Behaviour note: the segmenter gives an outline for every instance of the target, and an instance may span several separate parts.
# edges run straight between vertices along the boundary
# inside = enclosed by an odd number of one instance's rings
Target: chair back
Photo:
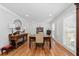
[[[51,30],[47,30],[47,35],[51,35]]]
[[[36,43],[43,43],[43,32],[38,32],[40,33],[36,34]]]

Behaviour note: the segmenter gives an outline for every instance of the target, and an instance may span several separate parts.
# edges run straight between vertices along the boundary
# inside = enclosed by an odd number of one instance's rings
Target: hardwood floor
[[[72,56],[74,55],[65,49],[60,45],[54,41],[52,41],[52,47],[49,51],[48,45],[47,47],[48,43],[46,46],[46,43],[43,49],[40,47],[39,46],[36,50],[34,46],[35,46],[34,44],[30,50],[29,47],[28,42],[26,42],[22,45],[16,49],[15,49],[11,51],[7,54],[5,53],[2,55],[0,56]]]

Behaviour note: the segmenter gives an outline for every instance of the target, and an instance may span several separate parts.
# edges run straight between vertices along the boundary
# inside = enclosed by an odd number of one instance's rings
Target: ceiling
[[[32,22],[37,23],[35,22],[40,23],[45,22],[46,23],[52,21],[50,20],[54,20],[54,18],[62,12],[67,8],[69,8],[67,7],[71,5],[71,3],[0,3],[2,5],[10,10],[15,13],[21,16],[27,20],[28,22]]]

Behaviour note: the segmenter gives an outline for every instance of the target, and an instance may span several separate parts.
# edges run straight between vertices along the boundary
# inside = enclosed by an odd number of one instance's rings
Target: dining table
[[[45,35],[43,36],[44,42],[44,43],[47,42],[49,42],[49,50],[51,47],[51,36],[47,35]],[[35,43],[36,39],[36,36],[34,35],[30,35],[29,38],[29,48],[31,48],[32,41],[34,41]]]

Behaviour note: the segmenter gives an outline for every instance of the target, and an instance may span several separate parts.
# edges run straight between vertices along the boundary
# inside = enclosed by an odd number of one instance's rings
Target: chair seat
[[[9,44],[10,45],[7,45],[1,48],[1,52],[3,55],[3,52],[5,49],[7,54],[11,48],[12,50],[13,48],[13,46]]]

